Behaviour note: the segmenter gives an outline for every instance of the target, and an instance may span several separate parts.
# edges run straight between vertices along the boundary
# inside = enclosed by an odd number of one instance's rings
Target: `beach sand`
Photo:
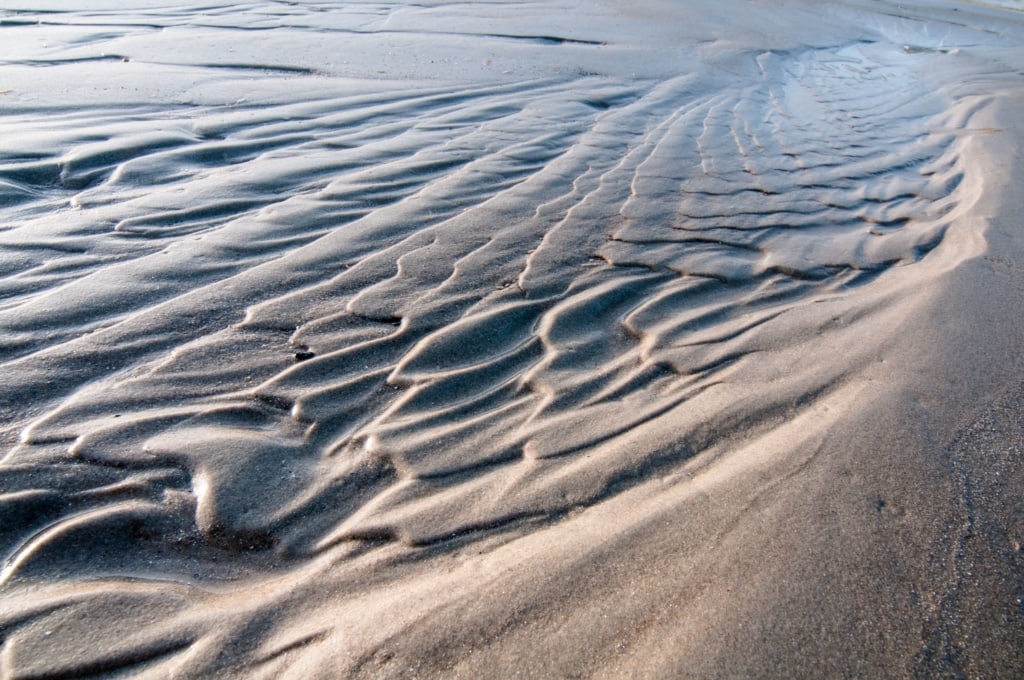
[[[1024,9],[1020,2],[696,0],[416,3],[101,1],[42,0],[0,10],[0,677],[436,678],[1007,678],[1024,676]]]

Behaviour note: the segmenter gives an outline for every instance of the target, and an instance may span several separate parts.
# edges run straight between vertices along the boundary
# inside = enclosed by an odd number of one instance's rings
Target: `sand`
[[[711,0],[420,3],[218,2],[7,2],[0,18],[0,677],[443,678],[1005,678],[1024,675],[1024,115],[1024,9],[1019,2]]]

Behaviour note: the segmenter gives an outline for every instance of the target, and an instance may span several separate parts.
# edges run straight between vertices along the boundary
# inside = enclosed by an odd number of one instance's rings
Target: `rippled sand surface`
[[[1024,16],[1018,3],[686,0],[417,3],[140,0],[81,2],[8,2],[0,12],[0,663],[3,678],[114,677],[1010,677],[1024,672],[1024,478],[1020,338],[1024,336]]]

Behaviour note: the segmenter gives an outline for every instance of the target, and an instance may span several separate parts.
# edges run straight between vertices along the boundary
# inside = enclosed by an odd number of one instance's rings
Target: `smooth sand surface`
[[[23,1],[0,12],[0,677],[434,678],[1007,678],[1024,676],[1024,22],[1021,2],[702,0],[411,3],[146,0],[119,2]]]

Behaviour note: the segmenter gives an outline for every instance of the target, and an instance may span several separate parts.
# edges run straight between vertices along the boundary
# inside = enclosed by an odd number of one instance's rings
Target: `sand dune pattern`
[[[377,84],[369,91],[271,105],[107,107],[4,113],[4,124],[21,131],[0,159],[3,403],[11,418],[0,477],[4,587],[35,580],[52,583],[50,595],[18,599],[0,617],[9,663],[56,673],[39,654],[48,640],[18,635],[21,627],[75,610],[160,599],[159,609],[182,626],[188,589],[289,577],[322,562],[345,563],[392,545],[411,555],[504,540],[540,529],[636,485],[671,476],[722,441],[773,426],[844,382],[863,357],[843,357],[812,372],[785,361],[812,338],[820,346],[884,304],[886,282],[927,261],[973,198],[959,131],[983,102],[948,102],[907,64],[946,56],[878,42],[854,42],[833,47],[761,52],[726,82],[688,73],[656,81],[577,73],[478,84],[458,91],[438,85]],[[218,637],[198,621],[167,635],[156,620],[125,636],[124,654],[93,658],[86,650],[66,673],[96,671],[171,657]],[[566,43],[540,36],[544,50]],[[69,553],[81,570],[65,573]]]

